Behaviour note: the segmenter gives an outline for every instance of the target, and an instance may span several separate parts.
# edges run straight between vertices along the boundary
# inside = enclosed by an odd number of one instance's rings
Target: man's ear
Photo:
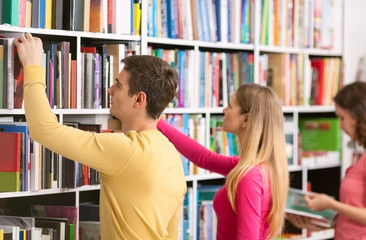
[[[142,106],[146,104],[147,98],[146,94],[143,92],[139,92],[138,94],[137,92],[135,103],[136,106]]]

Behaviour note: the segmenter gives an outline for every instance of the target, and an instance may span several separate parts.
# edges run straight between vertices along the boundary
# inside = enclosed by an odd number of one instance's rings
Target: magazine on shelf
[[[319,226],[328,228],[333,227],[335,217],[337,213],[335,211],[328,209],[320,211],[314,211],[310,210],[306,204],[304,197],[305,197],[306,192],[298,189],[290,188],[288,192],[287,201],[285,211],[287,213],[295,214],[310,218],[310,223],[314,224]]]

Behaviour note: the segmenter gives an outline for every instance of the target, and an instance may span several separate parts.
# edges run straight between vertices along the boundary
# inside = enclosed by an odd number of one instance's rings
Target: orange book
[[[77,64],[76,60],[72,60],[71,63],[71,106],[69,106],[73,109],[75,109],[77,105]]]
[[[103,17],[102,4],[102,0],[90,0],[90,22],[89,31],[92,32],[103,32]]]

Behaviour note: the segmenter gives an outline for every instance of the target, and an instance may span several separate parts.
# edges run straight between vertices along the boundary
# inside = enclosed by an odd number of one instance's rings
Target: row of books
[[[284,106],[295,106],[304,105],[304,72],[305,56],[302,54],[293,54],[271,53],[260,54],[259,63],[259,84],[270,87],[276,92],[279,98]]]
[[[171,125],[178,129],[195,140],[202,145],[206,147],[206,135],[205,131],[206,127],[206,118],[199,114],[195,115],[183,114],[184,115],[176,114],[166,114],[164,117],[167,122]],[[182,155],[182,161],[184,173],[186,176],[191,175],[198,174],[196,175],[208,173],[207,171],[200,168],[191,162],[186,158]]]
[[[188,240],[193,239],[194,232],[196,232],[196,239],[203,239],[212,240],[216,239],[216,232],[217,218],[215,213],[213,209],[213,200],[214,196],[218,190],[223,186],[221,185],[201,185],[197,187],[196,198],[195,200],[192,186],[187,188],[187,192],[185,196],[182,208],[182,214],[179,229],[180,229],[178,237],[179,240]],[[194,208],[195,202],[197,205],[197,211],[195,216],[194,214]],[[198,225],[193,225],[195,221]]]
[[[276,92],[281,101],[284,106],[298,106],[303,105],[306,103],[312,105],[333,105],[332,98],[343,85],[343,64],[342,59],[335,57],[321,57],[306,59],[303,54],[268,53],[264,53],[260,55],[259,62],[259,84],[270,87]],[[309,75],[305,76],[305,69],[306,67],[311,70]],[[311,83],[311,87],[305,88],[305,82]]]
[[[312,105],[333,105],[333,98],[341,87],[343,86],[343,60],[340,58],[310,58],[311,68],[311,87],[309,103]]]
[[[192,40],[231,42],[238,43],[248,43],[253,42],[253,37],[254,1],[244,0],[236,0],[232,1],[226,0],[201,0],[197,1],[189,0],[149,0],[148,5],[148,36],[157,37],[165,37]]]
[[[70,42],[63,41],[59,42],[44,42],[45,51],[43,64],[46,71],[46,89],[51,108],[109,108],[109,97],[107,91],[124,66],[120,60],[129,55],[138,54],[138,45],[134,43],[124,44],[120,43],[106,44],[96,43],[81,47],[81,78],[78,86],[77,71],[77,61],[72,58]],[[222,53],[203,51],[199,53],[198,63],[195,63],[195,58],[193,50],[150,48],[149,54],[160,57],[172,65],[179,73],[179,85],[177,95],[170,107],[219,107],[226,106],[228,99],[242,83],[253,83],[253,54],[248,52]],[[309,101],[311,105],[328,105],[332,103],[331,98],[341,86],[343,81],[342,74],[343,65],[341,58],[311,58],[308,62],[303,54],[290,54],[269,53],[260,55],[259,62],[259,84],[266,85],[274,89],[282,101],[284,105],[302,105],[306,102],[304,90],[304,72],[305,64],[310,65],[312,70],[311,79],[312,87],[308,88],[310,97]],[[10,109],[23,107],[23,70],[13,43],[14,38],[0,38],[0,89],[0,106]],[[197,68],[197,72],[191,67],[193,63]]]
[[[162,58],[177,70],[179,75],[179,82],[177,94],[170,107],[189,107],[193,108],[204,107],[222,107],[227,105],[229,96],[231,96],[239,86],[245,83],[253,83],[253,54],[248,52],[224,53],[201,51],[199,55],[198,63],[195,62],[194,50],[170,49],[163,49],[150,47],[148,54]],[[197,73],[194,68],[190,66],[197,66]]]
[[[73,31],[96,32],[122,34],[130,34],[140,35],[141,15],[141,0],[115,0],[111,1],[105,0],[85,0],[81,1],[75,0],[9,0],[1,2],[0,9],[2,13],[1,23],[6,23],[13,26],[26,27],[49,29],[60,29]]]
[[[43,45],[44,46],[43,67],[45,68],[46,92],[51,108],[94,108],[96,109],[109,107],[109,96],[107,91],[114,81],[123,67],[121,60],[125,57],[129,55],[139,54],[139,45],[135,43],[124,44],[120,43],[106,44],[101,43],[91,44],[93,46],[83,46],[81,49],[81,66],[78,66],[71,49],[70,42],[66,41],[54,42],[45,41]],[[7,109],[19,109],[23,108],[23,84],[24,80],[23,67],[18,57],[17,50],[14,46],[14,37],[5,37],[0,39],[0,108]],[[77,80],[77,68],[81,68],[81,79]],[[81,81],[79,85],[77,81]]]
[[[65,240],[82,239],[86,240],[91,239],[100,239],[100,229],[99,206],[100,205],[89,202],[81,203],[79,207],[63,205],[55,205],[31,204],[29,213],[25,216],[11,215],[0,215],[0,239],[10,239],[19,240],[23,239],[36,240],[44,239],[57,240]],[[79,238],[78,238],[76,229],[79,229]]]
[[[253,83],[253,54],[245,52],[230,53],[200,52],[199,75],[199,107],[210,107],[227,106],[229,97],[238,89],[240,85],[247,83]]]
[[[310,118],[304,117],[299,119],[299,133],[298,146],[294,145],[294,116],[284,116],[284,128],[286,144],[286,153],[289,165],[299,164],[303,166],[323,166],[340,163],[341,159],[341,131],[338,127],[339,123],[338,119],[334,117],[328,117]],[[206,136],[205,132],[207,121],[205,117],[200,114],[165,114],[165,118],[167,122],[206,147],[206,139],[209,138],[209,149],[218,153],[229,156],[239,155],[239,149],[240,143],[235,135],[230,133],[224,132],[222,128],[223,124],[223,115],[213,115],[210,117],[209,136]],[[186,175],[206,174],[209,172],[196,166],[183,156],[182,157],[183,168]],[[298,149],[298,163],[294,162],[294,150],[296,146]]]
[[[206,146],[206,139],[209,138],[209,149],[215,152],[225,155],[231,156],[238,155],[239,143],[237,138],[234,134],[223,131],[223,116],[211,116],[209,124],[205,117],[200,114],[181,114],[167,114],[164,116],[167,122],[201,144],[201,145]],[[185,175],[192,175],[207,174],[208,171],[200,168],[195,165],[183,156],[182,158],[183,167]],[[208,123],[211,130],[209,136],[206,136],[205,130]]]
[[[263,45],[268,45],[294,47],[307,48],[316,48],[337,50],[341,50],[342,18],[342,1],[336,0],[262,0],[261,9],[261,22],[260,43]]]
[[[51,151],[30,138],[28,127],[26,122],[9,122],[0,124],[0,150],[1,154],[0,161],[0,192],[35,191],[43,189],[56,188],[73,188],[84,185],[94,185],[100,183],[99,177],[99,173],[93,169],[80,163],[75,162],[59,155]],[[101,124],[95,124],[69,123],[68,125],[88,131],[101,132]]]

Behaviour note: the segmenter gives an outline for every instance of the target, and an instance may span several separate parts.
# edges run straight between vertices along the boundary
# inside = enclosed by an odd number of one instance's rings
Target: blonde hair
[[[284,210],[286,201],[289,182],[286,153],[285,152],[285,141],[283,115],[281,105],[277,96],[271,89],[255,84],[246,84],[239,87],[235,94],[236,100],[242,110],[242,114],[249,113],[248,123],[241,144],[242,145],[239,162],[235,167],[228,175],[226,180],[226,184],[229,200],[234,211],[237,211],[236,203],[237,187],[241,179],[256,165],[261,164],[264,183],[270,182],[271,196],[271,208],[267,220],[270,226],[269,234],[268,238],[273,238],[281,233],[283,229],[284,219]]]

